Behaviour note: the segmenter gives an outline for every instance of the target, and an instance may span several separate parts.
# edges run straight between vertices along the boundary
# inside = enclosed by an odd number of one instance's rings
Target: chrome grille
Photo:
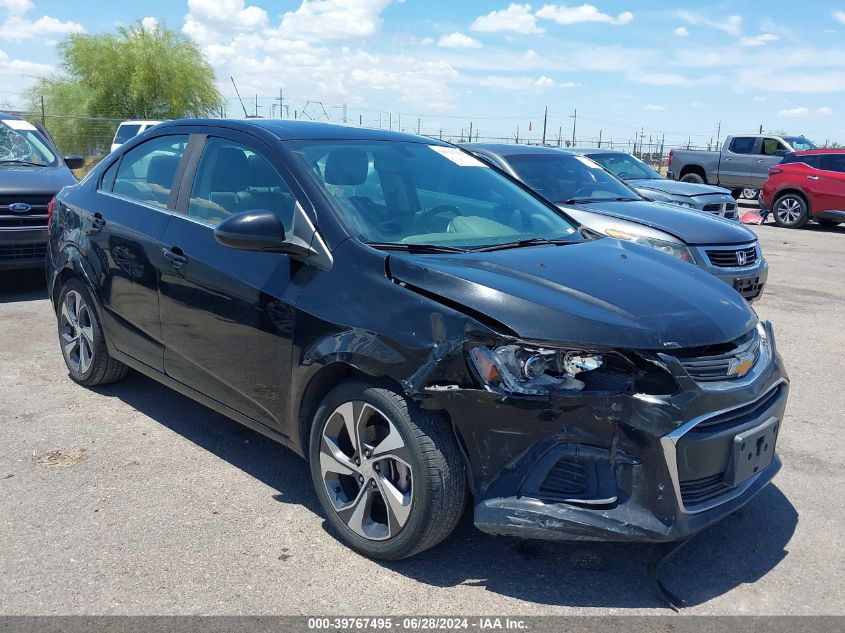
[[[756,329],[730,343],[723,345],[709,346],[703,349],[695,350],[686,350],[676,354],[680,363],[691,377],[698,382],[710,382],[736,379],[738,375],[730,373],[739,361],[750,358],[753,367],[759,358],[761,341]]]
[[[755,245],[729,249],[708,249],[705,251],[712,265],[719,267],[742,267],[756,264],[757,260],[757,250]]]
[[[54,195],[34,194],[1,194],[0,199],[0,228],[28,227],[37,228],[47,226],[47,205]],[[14,212],[9,207],[16,203],[26,203],[31,207],[27,212]]]

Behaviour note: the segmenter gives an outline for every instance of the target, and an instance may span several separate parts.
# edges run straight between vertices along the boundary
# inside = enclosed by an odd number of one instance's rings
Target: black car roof
[[[448,145],[437,139],[388,130],[359,127],[312,121],[269,119],[182,119],[164,122],[155,127],[157,131],[171,126],[190,125],[219,127],[247,132],[256,128],[267,130],[282,140],[313,140],[317,139],[336,140],[377,140],[411,142],[441,145]]]
[[[574,152],[561,148],[536,145],[507,144],[503,143],[498,144],[492,143],[464,143],[459,146],[471,151],[486,151],[504,157],[509,156],[531,154],[558,154],[562,153],[574,156]]]

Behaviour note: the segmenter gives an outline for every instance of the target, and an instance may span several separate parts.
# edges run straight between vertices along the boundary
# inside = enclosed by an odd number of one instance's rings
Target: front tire
[[[310,434],[309,451],[311,475],[320,503],[334,532],[351,548],[368,557],[391,560],[409,557],[437,544],[450,534],[462,515],[467,495],[467,482],[457,441],[447,420],[434,412],[422,410],[402,394],[383,385],[357,381],[340,385],[328,394],[317,411]]]
[[[809,218],[809,212],[807,204],[803,197],[794,193],[787,193],[777,198],[772,207],[772,213],[778,226],[785,228],[801,228],[806,224]]]
[[[58,336],[63,356],[71,379],[83,386],[90,387],[106,384],[120,380],[127,374],[128,367],[109,356],[102,328],[97,316],[91,296],[87,288],[80,280],[72,278],[61,289],[58,306]]]

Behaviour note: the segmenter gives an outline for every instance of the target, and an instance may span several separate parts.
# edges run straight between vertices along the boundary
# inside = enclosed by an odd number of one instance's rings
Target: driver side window
[[[764,138],[761,145],[760,154],[767,156],[776,156],[778,151],[787,151],[787,149],[779,140],[771,138]]]
[[[214,227],[233,214],[254,210],[268,210],[273,212],[281,219],[286,231],[291,229],[295,199],[280,175],[266,158],[240,143],[217,137],[208,137],[193,182],[187,212],[188,216]]]

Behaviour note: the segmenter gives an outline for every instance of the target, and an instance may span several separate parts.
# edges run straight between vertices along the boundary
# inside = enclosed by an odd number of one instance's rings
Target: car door
[[[750,176],[747,183],[749,187],[761,188],[768,177],[768,172],[769,168],[782,162],[783,158],[790,150],[781,140],[771,137],[762,137],[755,145],[754,156],[751,166]]]
[[[166,134],[146,141],[117,156],[104,172],[90,206],[83,216],[84,231],[88,238],[101,270],[100,302],[106,327],[114,347],[153,368],[163,371],[163,351],[158,302],[158,265],[162,244],[161,239],[169,222],[176,198],[173,184],[181,167],[189,137],[184,134]]]
[[[304,266],[283,254],[237,250],[223,246],[214,239],[214,228],[233,213],[264,208],[276,212],[289,232],[296,201],[278,158],[274,165],[269,147],[247,134],[227,131],[226,136],[207,136],[198,144],[182,182],[177,210],[163,237],[166,247],[160,283],[162,333],[165,346],[165,371],[169,376],[242,414],[287,434],[288,390],[295,301],[299,291],[292,279]]]
[[[813,199],[813,212],[818,213],[824,211],[839,211],[845,213],[845,153],[831,153],[818,155],[818,167],[813,174],[817,179],[814,183],[815,195]]]
[[[733,137],[728,147],[724,148],[722,152],[719,167],[719,184],[731,188],[748,185],[753,163],[755,157],[753,153],[756,141],[756,137],[748,137],[739,136]]]

